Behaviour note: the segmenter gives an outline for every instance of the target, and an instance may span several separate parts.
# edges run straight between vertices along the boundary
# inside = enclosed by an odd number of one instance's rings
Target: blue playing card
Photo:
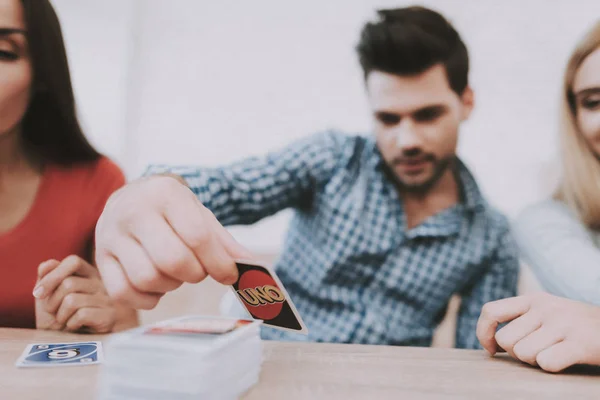
[[[99,364],[103,358],[101,342],[91,341],[89,342],[59,343],[50,343],[32,344],[28,345],[16,364],[19,367],[46,367],[63,366]]]

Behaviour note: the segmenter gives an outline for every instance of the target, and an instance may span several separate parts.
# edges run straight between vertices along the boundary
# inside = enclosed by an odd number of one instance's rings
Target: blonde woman
[[[503,299],[485,304],[477,328],[477,335],[483,347],[491,354],[504,350],[517,359],[555,373],[575,364],[600,365],[600,251],[600,20],[577,46],[567,66],[562,94],[562,125],[561,129],[562,179],[554,199],[532,207],[524,211],[515,224],[514,230],[524,257],[551,295],[547,293]],[[506,326],[496,332],[498,325],[507,322]]]
[[[546,290],[555,295],[594,304],[600,305],[600,20],[577,46],[569,61],[564,78],[561,103],[562,109],[561,143],[562,161],[562,178],[554,198],[526,209],[517,219],[514,225],[515,235],[525,261],[532,269]]]

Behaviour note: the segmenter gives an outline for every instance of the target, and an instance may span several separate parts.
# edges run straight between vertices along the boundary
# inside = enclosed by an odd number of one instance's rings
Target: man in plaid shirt
[[[139,308],[152,308],[163,294],[178,287],[182,282],[198,282],[208,275],[223,283],[232,283],[238,278],[233,259],[249,257],[246,251],[230,237],[222,225],[250,224],[286,208],[294,208],[295,214],[276,270],[310,331],[307,337],[265,329],[265,338],[358,343],[428,346],[453,294],[462,296],[457,328],[457,347],[478,348],[475,327],[484,303],[515,295],[518,270],[517,252],[509,233],[507,220],[485,202],[472,175],[456,155],[459,125],[468,118],[473,106],[473,94],[468,85],[468,55],[465,45],[453,27],[439,13],[419,7],[380,11],[378,20],[364,26],[357,49],[375,122],[374,136],[351,136],[333,132],[318,134],[260,158],[253,158],[219,168],[153,166],[148,172],[148,176],[123,188],[111,198],[97,228],[97,261],[109,294]]]

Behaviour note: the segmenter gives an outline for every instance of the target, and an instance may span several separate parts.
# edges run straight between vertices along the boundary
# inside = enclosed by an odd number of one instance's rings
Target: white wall
[[[408,5],[407,1],[307,0],[294,2],[271,0],[209,2],[198,0],[55,0],[64,23],[83,117],[93,138],[122,164],[131,178],[137,176],[149,162],[217,165],[282,146],[294,139],[330,127],[368,133],[370,124],[359,67],[353,49],[363,22],[372,17],[374,8]],[[455,25],[467,43],[471,57],[471,82],[476,92],[477,108],[461,134],[460,154],[472,168],[489,200],[511,216],[527,204],[546,196],[547,190],[542,183],[542,171],[555,162],[557,102],[562,70],[572,46],[600,12],[600,1],[594,0],[432,0],[420,2],[444,13]],[[242,242],[263,252],[278,249],[289,214],[283,214],[249,229],[232,230]]]
[[[128,137],[126,131],[129,86],[130,60],[134,57],[134,12],[135,0],[52,0],[60,19],[65,39],[73,82],[82,124],[90,140],[103,152],[116,159],[124,165],[127,158],[126,146]]]

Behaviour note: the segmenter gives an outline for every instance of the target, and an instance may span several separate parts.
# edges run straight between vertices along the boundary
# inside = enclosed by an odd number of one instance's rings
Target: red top
[[[125,178],[119,167],[107,158],[102,158],[97,161],[70,168],[50,166],[45,169],[34,202],[25,218],[13,229],[0,235],[0,327],[35,328],[35,305],[32,291],[37,279],[37,268],[40,263],[49,259],[61,260],[72,254],[87,258],[96,223],[109,196],[125,183]]]

